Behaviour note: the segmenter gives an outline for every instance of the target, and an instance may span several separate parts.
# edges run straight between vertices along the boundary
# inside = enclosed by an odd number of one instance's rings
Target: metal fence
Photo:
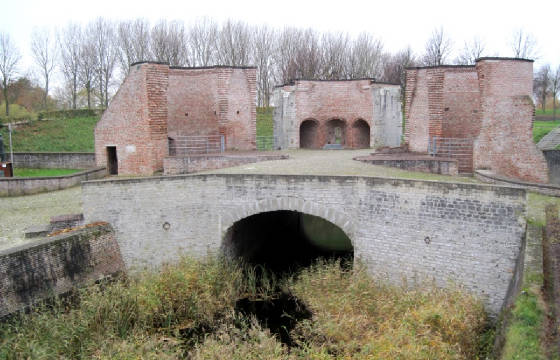
[[[177,136],[173,138],[169,138],[169,152],[170,156],[182,156],[196,154],[219,153],[225,151],[225,135],[210,135],[208,136]]]
[[[435,137],[431,137],[428,146],[428,153],[434,156],[440,156],[453,158],[458,161],[458,169],[459,173],[473,173],[473,138],[455,138]]]
[[[256,146],[257,150],[263,151],[264,150],[273,150],[274,148],[274,137],[272,136],[257,136],[256,139]]]

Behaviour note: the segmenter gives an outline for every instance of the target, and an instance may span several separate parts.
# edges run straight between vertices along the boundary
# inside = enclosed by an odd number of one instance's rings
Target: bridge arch
[[[250,263],[262,264],[274,270],[282,271],[293,266],[309,264],[314,259],[320,256],[332,256],[348,258],[354,258],[354,225],[351,219],[345,214],[334,209],[326,208],[315,203],[294,198],[276,198],[263,200],[238,210],[226,218],[222,225],[222,232],[221,249],[227,255],[233,257],[240,257]]]

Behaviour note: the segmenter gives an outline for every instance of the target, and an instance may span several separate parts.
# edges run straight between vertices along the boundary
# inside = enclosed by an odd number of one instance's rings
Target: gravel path
[[[47,193],[15,197],[0,198],[0,250],[27,242],[30,239],[24,239],[23,235],[26,228],[33,225],[48,224],[50,220],[51,216],[82,212],[82,204],[81,187],[77,186],[69,189]]]
[[[256,174],[266,174],[339,175],[370,176],[444,181],[459,182],[479,182],[472,177],[453,177],[449,176],[408,171],[387,167],[368,164],[358,161],[352,159],[357,156],[364,156],[369,154],[374,150],[368,149],[360,150],[292,150],[281,152],[289,155],[291,159],[269,161],[243,165],[235,167],[214,170],[203,172],[206,173],[226,173],[237,174],[241,173]]]

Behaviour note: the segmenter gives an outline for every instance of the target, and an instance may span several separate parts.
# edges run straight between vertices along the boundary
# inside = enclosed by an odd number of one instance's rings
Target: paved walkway
[[[225,173],[238,174],[242,173],[255,174],[289,174],[294,175],[298,174],[307,175],[342,175],[403,178],[411,179],[432,180],[456,182],[479,182],[472,177],[453,177],[449,176],[408,171],[387,167],[367,164],[352,159],[358,156],[364,156],[369,154],[374,150],[368,149],[361,150],[300,150],[282,151],[291,157],[287,160],[276,160],[243,165],[235,167],[208,171],[203,173]]]

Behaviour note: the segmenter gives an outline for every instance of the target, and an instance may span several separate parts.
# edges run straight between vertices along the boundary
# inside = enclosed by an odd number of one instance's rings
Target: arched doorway
[[[366,121],[362,119],[358,119],[353,123],[352,128],[352,141],[353,139],[352,146],[354,148],[370,148],[370,127]]]
[[[318,122],[313,119],[307,119],[302,122],[300,126],[300,148],[317,148],[321,147],[317,144],[318,128]]]
[[[326,144],[337,144],[342,146],[346,146],[346,122],[340,119],[333,119],[326,122]]]
[[[346,259],[353,259],[353,247],[350,239],[344,231],[336,225],[320,217],[289,210],[280,210],[260,213],[246,217],[234,223],[227,231],[223,243],[223,247],[226,254],[235,258],[242,258],[245,262],[255,265],[262,265],[274,271],[280,272],[311,264],[314,260],[320,257],[340,257]]]

